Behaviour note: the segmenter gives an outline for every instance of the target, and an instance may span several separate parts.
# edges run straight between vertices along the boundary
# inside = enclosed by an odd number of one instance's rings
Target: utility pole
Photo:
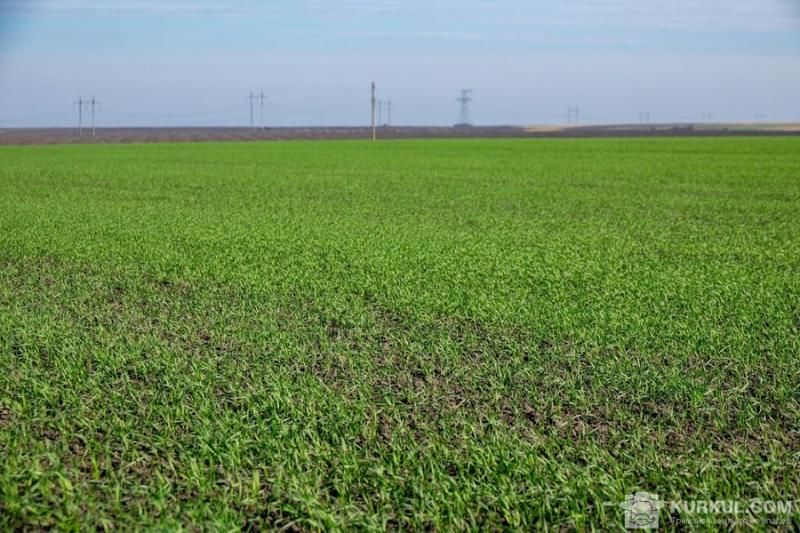
[[[372,140],[375,141],[376,139],[376,127],[375,118],[376,118],[375,114],[376,110],[375,108],[376,104],[375,89],[375,82],[372,82],[371,87],[371,120],[372,136]]]
[[[82,136],[82,124],[83,112],[83,108],[86,103],[86,101],[79,97],[78,101],[74,102],[73,105],[77,105],[78,110],[79,126],[79,135]]]
[[[79,135],[83,136],[83,116],[85,110],[91,109],[91,120],[92,136],[96,136],[95,121],[96,110],[99,108],[100,103],[94,97],[90,100],[86,100],[80,97],[77,101],[73,102],[73,106],[77,106],[78,114],[78,119]]]
[[[95,107],[100,107],[100,102],[98,102],[92,95],[92,98],[91,102],[86,102],[87,104],[91,103],[92,107],[92,137],[97,137],[97,132],[95,131],[94,124],[94,119]]]
[[[249,112],[250,128],[253,129],[254,127],[254,101],[255,97],[252,91],[251,91],[248,96],[249,104]]]
[[[251,91],[246,98],[249,102],[249,111],[250,129],[256,129],[255,116],[255,105],[256,101],[259,101],[260,109],[260,128],[264,130],[264,108],[265,94],[263,90],[258,93]]]
[[[263,90],[262,90],[260,94],[260,127],[263,131],[264,127],[264,102],[265,96]]]
[[[94,137],[96,136],[95,121],[95,108],[97,104],[94,95],[91,101],[91,113],[92,135]]]
[[[388,115],[388,126],[390,126],[391,128],[392,120],[392,102],[390,98],[388,101],[387,107]]]
[[[568,106],[568,124],[578,124],[579,118],[579,106],[575,105],[576,106]]]
[[[384,106],[384,102],[383,101],[379,99],[378,102],[378,116],[377,123],[379,127],[383,126],[382,115],[382,111]]]

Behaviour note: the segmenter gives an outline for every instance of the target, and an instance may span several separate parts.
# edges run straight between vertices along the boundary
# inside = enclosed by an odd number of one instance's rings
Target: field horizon
[[[378,140],[418,139],[521,138],[628,138],[679,137],[800,136],[800,123],[718,123],[708,124],[685,122],[684,123],[608,124],[483,125],[466,127],[438,126],[380,126],[376,129]],[[39,128],[18,128],[0,127],[0,145],[81,144],[113,144],[179,142],[320,140],[371,140],[372,128],[364,126],[289,126],[258,128],[208,126],[98,127],[93,137],[91,127],[84,126],[82,136],[77,127]]]

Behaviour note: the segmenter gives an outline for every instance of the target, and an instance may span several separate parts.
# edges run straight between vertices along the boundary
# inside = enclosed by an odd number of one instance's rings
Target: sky
[[[367,125],[370,119],[370,82],[376,81],[380,101],[391,100],[393,125],[449,125],[457,121],[460,89],[473,89],[470,116],[475,124],[562,124],[568,121],[568,107],[578,106],[580,123],[636,123],[646,111],[653,123],[715,121],[800,121],[800,0],[266,0],[0,0],[0,127],[73,127],[79,118],[74,100],[97,97],[97,126],[237,126],[250,124],[248,93],[264,91],[266,126]],[[260,104],[255,104],[255,122],[260,124]]]

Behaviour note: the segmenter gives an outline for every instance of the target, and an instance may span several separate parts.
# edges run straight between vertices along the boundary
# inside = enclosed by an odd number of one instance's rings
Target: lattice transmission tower
[[[469,109],[469,104],[472,100],[471,94],[473,90],[469,89],[465,89],[461,91],[461,96],[455,100],[460,103],[458,120],[454,127],[468,127],[472,126]]]

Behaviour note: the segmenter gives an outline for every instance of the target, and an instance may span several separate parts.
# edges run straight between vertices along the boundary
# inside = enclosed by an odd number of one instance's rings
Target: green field
[[[637,489],[658,493],[662,499],[749,499],[800,500],[800,139],[471,140],[0,147],[0,528],[273,527],[368,529],[441,529],[624,528],[620,501]],[[800,516],[788,514],[784,527],[800,526]],[[677,518],[662,510],[661,524]]]

